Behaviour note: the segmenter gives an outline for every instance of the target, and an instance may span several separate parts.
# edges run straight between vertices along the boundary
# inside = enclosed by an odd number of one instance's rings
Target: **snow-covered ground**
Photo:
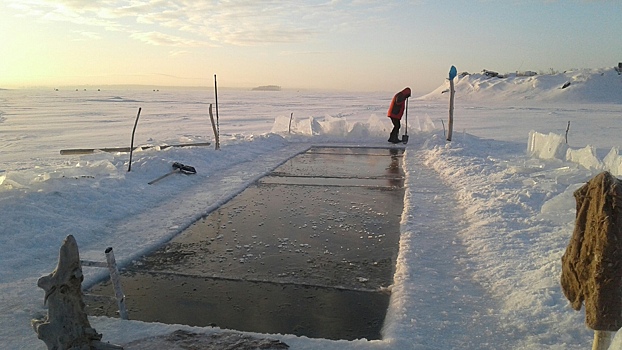
[[[406,192],[397,269],[382,340],[335,341],[285,335],[269,335],[299,349],[583,349],[591,345],[593,333],[584,326],[584,313],[572,311],[560,288],[561,257],[572,233],[575,204],[572,192],[603,169],[622,176],[617,155],[622,131],[622,77],[613,69],[570,71],[553,75],[488,77],[479,73],[457,78],[454,139],[445,142],[444,129],[447,125],[448,83],[424,97],[411,99],[408,110],[410,139],[405,156]],[[384,146],[391,126],[384,113],[394,92],[362,93],[294,91],[266,92],[234,90],[219,91],[219,122],[222,150],[206,147],[151,149],[134,152],[131,172],[127,172],[129,154],[98,152],[86,155],[59,155],[62,148],[128,147],[138,107],[142,108],[134,145],[159,145],[213,141],[207,109],[214,99],[212,91],[147,90],[99,91],[94,89],[0,90],[0,247],[0,349],[46,349],[29,325],[32,318],[44,314],[43,291],[36,286],[37,279],[55,268],[60,244],[69,233],[75,236],[83,259],[102,261],[104,248],[112,246],[121,265],[158,246],[280,164],[313,145]],[[92,326],[104,336],[104,341],[120,344],[189,327],[91,317]],[[197,175],[170,177],[151,186],[146,183],[170,171],[173,161],[195,166]],[[85,266],[85,284],[93,283],[106,272]],[[293,112],[293,134],[286,132]],[[219,332],[212,328],[192,329],[198,332]],[[551,146],[560,152],[547,153]],[[618,341],[611,348],[622,348]]]

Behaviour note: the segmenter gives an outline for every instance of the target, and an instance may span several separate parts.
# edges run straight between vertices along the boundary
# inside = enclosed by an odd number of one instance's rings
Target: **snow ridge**
[[[455,80],[456,99],[467,101],[526,101],[584,103],[611,103],[618,104],[622,103],[622,77],[615,68],[602,68],[600,69],[587,69],[571,70],[560,73],[525,75],[511,73],[506,75],[492,76],[486,72],[470,74],[462,73]],[[448,98],[449,81],[446,82],[433,91],[418,98],[422,100],[443,100]]]

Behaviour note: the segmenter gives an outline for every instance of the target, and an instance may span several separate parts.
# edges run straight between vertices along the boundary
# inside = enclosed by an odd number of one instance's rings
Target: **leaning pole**
[[[220,149],[219,130],[219,119],[218,98],[217,77],[215,73],[214,76],[214,86],[215,100],[216,120],[216,132],[218,136],[216,139],[216,142],[215,149],[218,150]]]

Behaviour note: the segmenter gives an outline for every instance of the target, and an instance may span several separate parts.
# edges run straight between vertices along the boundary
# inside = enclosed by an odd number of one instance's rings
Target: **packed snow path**
[[[441,180],[435,171],[425,166],[415,150],[409,147],[405,163],[407,175],[405,209],[402,225],[402,235],[393,298],[387,321],[389,327],[385,336],[390,339],[395,335],[412,333],[413,339],[401,339],[405,342],[398,348],[435,349],[476,349],[509,348],[498,342],[502,331],[495,312],[499,307],[488,293],[470,278],[469,267],[464,263],[468,258],[468,254],[461,242],[458,233],[465,228],[464,214],[457,206],[455,195]],[[401,317],[400,298],[413,301],[405,315],[416,315],[410,322],[393,320]],[[390,327],[407,327],[411,330],[395,330]]]

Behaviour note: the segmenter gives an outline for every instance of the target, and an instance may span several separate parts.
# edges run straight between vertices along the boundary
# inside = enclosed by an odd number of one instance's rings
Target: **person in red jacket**
[[[393,124],[393,128],[391,132],[389,137],[388,142],[394,143],[398,143],[402,142],[399,138],[399,130],[401,126],[400,121],[403,115],[405,109],[406,99],[411,96],[411,89],[407,87],[396,94],[393,98],[390,105],[387,115],[391,120]]]

